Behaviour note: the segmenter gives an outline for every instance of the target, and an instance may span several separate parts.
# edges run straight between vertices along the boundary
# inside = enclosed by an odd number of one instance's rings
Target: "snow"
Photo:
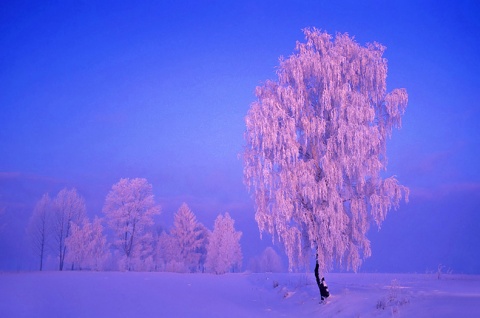
[[[0,316],[5,317],[243,317],[444,317],[480,317],[480,276],[454,275],[442,275],[439,280],[435,274],[329,274],[325,277],[332,295],[324,305],[319,303],[318,290],[312,273],[304,274],[269,273],[240,273],[220,275],[206,274],[197,274],[122,272],[94,272],[67,271],[63,272],[38,272],[0,273]]]

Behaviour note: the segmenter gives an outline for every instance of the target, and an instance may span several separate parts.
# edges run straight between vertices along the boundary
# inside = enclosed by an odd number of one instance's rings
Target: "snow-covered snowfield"
[[[127,272],[68,272],[44,272],[0,273],[0,317],[7,317],[293,317],[480,317],[480,276],[444,275],[439,280],[435,274],[329,274],[326,278],[332,295],[326,304],[319,304],[318,291],[312,274],[254,274],[246,273],[219,275],[203,274],[151,273]]]

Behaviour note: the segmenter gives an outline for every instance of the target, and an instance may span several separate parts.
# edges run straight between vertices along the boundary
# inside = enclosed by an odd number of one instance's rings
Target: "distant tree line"
[[[58,270],[115,270],[140,271],[205,272],[220,274],[241,270],[243,257],[240,244],[241,232],[235,230],[234,221],[228,213],[217,215],[212,232],[199,222],[187,204],[183,203],[175,214],[173,226],[168,230],[159,231],[155,229],[154,216],[160,214],[160,206],[155,203],[151,185],[143,177],[133,179],[122,179],[112,187],[105,200],[103,208],[103,217],[95,217],[92,221],[87,217],[84,199],[78,193],[76,189],[63,189],[53,198],[46,194],[37,202],[27,228],[27,233],[38,262],[39,270],[43,270],[45,259],[53,256],[58,262]]]

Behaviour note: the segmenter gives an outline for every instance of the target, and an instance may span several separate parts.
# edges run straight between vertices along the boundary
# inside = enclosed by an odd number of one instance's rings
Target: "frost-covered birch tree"
[[[106,217],[107,223],[112,230],[115,238],[113,244],[120,253],[119,268],[126,270],[134,270],[144,266],[139,263],[151,259],[152,267],[153,265],[153,256],[148,254],[153,252],[153,237],[151,231],[154,223],[153,216],[160,213],[160,207],[155,203],[151,185],[143,178],[139,178],[131,179],[125,178],[113,185],[111,190],[107,195],[103,210]]]
[[[210,272],[217,274],[223,274],[230,271],[238,269],[241,267],[243,257],[241,249],[240,240],[243,232],[235,231],[234,225],[234,221],[227,212],[225,216],[220,215],[216,218],[213,231],[211,235],[207,246],[206,269]]]
[[[48,244],[51,237],[51,229],[52,207],[52,201],[48,194],[44,194],[40,200],[36,204],[27,227],[27,234],[35,254],[39,259],[39,270],[43,271],[43,261],[46,254]]]
[[[58,251],[59,265],[59,271],[63,270],[66,252],[65,240],[70,236],[72,224],[81,224],[86,216],[86,209],[84,200],[77,192],[74,188],[69,190],[65,188],[58,193],[53,202],[54,210],[53,225],[53,233],[55,241],[55,247]]]
[[[246,118],[246,145],[244,155],[244,179],[253,194],[256,206],[255,217],[261,233],[266,231],[283,243],[289,260],[289,269],[305,263],[313,252],[322,272],[330,269],[335,265],[356,271],[363,260],[371,255],[370,243],[366,235],[372,220],[379,228],[390,209],[398,207],[402,199],[408,200],[408,188],[401,186],[395,177],[383,178],[382,173],[387,167],[386,143],[394,128],[400,128],[408,97],[405,88],[386,92],[387,62],[383,55],[385,47],[377,43],[361,46],[346,34],[337,34],[334,39],[327,33],[312,28],[304,30],[306,43],[297,42],[295,53],[286,59],[281,59],[277,72],[278,80],[268,81],[256,88],[257,100],[252,103]]]

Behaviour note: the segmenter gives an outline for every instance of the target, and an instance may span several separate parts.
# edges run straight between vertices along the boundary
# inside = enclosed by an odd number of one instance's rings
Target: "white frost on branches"
[[[195,272],[200,270],[201,266],[200,262],[204,252],[202,254],[208,239],[208,231],[201,223],[197,222],[196,216],[195,216],[186,203],[183,203],[175,215],[173,227],[170,233],[174,241],[176,248],[176,260],[181,263],[183,263],[186,269],[191,272]]]
[[[69,190],[65,188],[58,193],[53,202],[54,211],[53,224],[53,232],[59,259],[59,270],[64,270],[64,265],[67,247],[66,246],[65,241],[71,234],[71,227],[74,223],[78,225],[82,223],[86,217],[86,209],[84,199],[78,194],[76,189]]]
[[[243,257],[241,252],[240,239],[243,233],[239,231],[235,231],[234,225],[234,221],[227,212],[224,216],[220,215],[216,218],[213,231],[210,237],[207,249],[206,267],[208,271],[217,274],[223,274],[227,272],[232,271],[241,267]]]
[[[82,269],[87,269],[99,271],[104,269],[109,257],[109,252],[106,237],[103,233],[104,228],[101,224],[102,220],[96,216],[93,222],[89,222],[86,218],[81,225],[73,224],[71,226],[71,234],[65,241],[65,243],[67,250],[65,261],[73,264],[73,268]]]
[[[267,247],[260,256],[254,258],[250,260],[249,269],[253,272],[282,272],[284,271],[281,258],[277,253],[272,247]]]
[[[246,185],[253,191],[256,205],[256,220],[261,232],[267,231],[284,243],[289,262],[289,269],[302,265],[313,249],[322,271],[332,268],[335,263],[356,271],[364,258],[371,256],[370,243],[366,236],[371,220],[380,226],[390,209],[397,208],[404,197],[408,201],[408,188],[400,185],[395,177],[383,179],[380,174],[387,166],[386,142],[393,128],[401,128],[401,118],[405,111],[408,98],[405,88],[386,93],[387,60],[382,57],[385,48],[376,42],[362,47],[346,34],[337,34],[334,40],[329,34],[313,28],[304,30],[306,43],[296,43],[296,53],[280,61],[277,81],[268,81],[256,89],[257,102],[253,102],[246,118],[246,148],[244,154],[244,173]]]
[[[170,235],[163,231],[159,236],[157,240],[156,262],[157,266],[157,270],[161,271],[174,272],[188,272],[183,262],[179,261],[177,246],[175,239]]]
[[[151,185],[143,178],[128,179],[124,178],[117,183],[113,185],[111,190],[107,196],[103,209],[106,217],[107,223],[114,233],[115,238],[113,244],[120,253],[119,267],[123,270],[148,270],[152,269],[154,265],[153,256],[153,237],[151,230],[154,223],[153,216],[160,213],[160,207],[155,204]]]

